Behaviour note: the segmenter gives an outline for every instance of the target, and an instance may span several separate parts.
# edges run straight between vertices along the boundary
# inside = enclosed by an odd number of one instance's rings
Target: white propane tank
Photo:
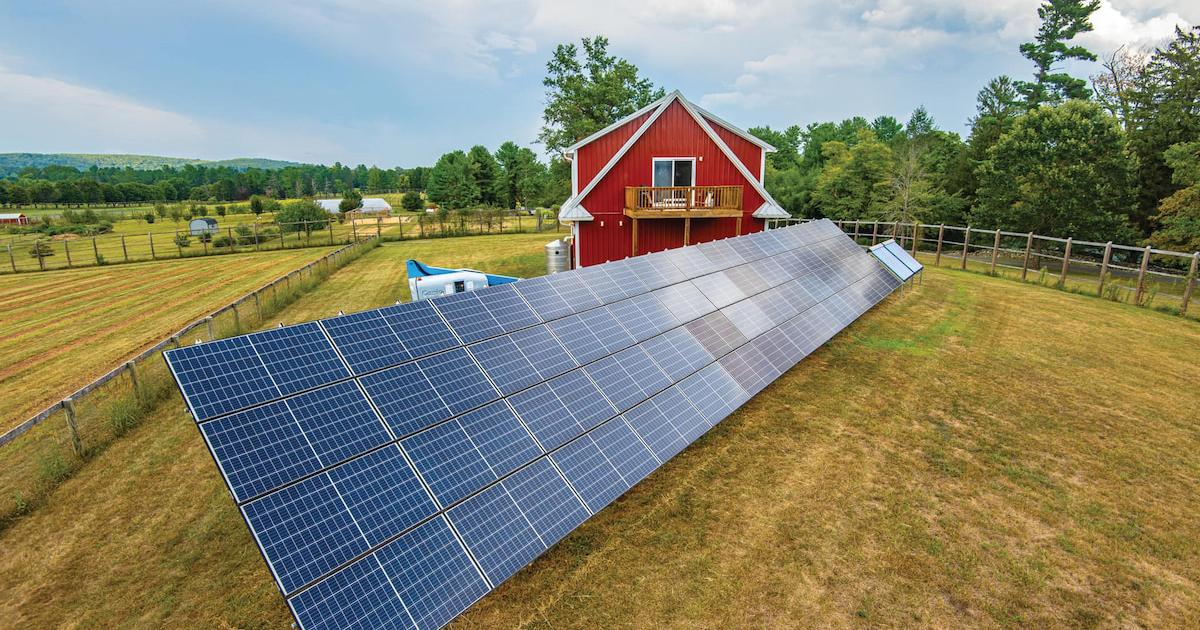
[[[557,239],[545,245],[547,268],[547,272],[551,274],[570,270],[570,242],[564,239]]]

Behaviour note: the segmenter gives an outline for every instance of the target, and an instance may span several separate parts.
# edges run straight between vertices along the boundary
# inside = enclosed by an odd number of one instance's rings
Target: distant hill
[[[84,171],[92,166],[123,168],[128,167],[140,170],[151,170],[166,166],[179,167],[189,164],[213,166],[226,166],[239,169],[255,168],[268,169],[277,169],[301,165],[295,162],[258,158],[238,158],[222,160],[205,160],[185,158],[126,154],[20,153],[0,153],[0,177],[17,172],[26,167],[66,166]]]

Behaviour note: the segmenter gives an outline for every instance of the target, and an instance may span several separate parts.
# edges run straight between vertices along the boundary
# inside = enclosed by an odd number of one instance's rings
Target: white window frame
[[[689,186],[696,187],[697,171],[697,157],[653,157],[651,168],[651,186],[654,187],[654,179],[655,165],[661,161],[689,161],[692,163],[691,180]],[[674,180],[674,173],[672,170],[672,188]]]

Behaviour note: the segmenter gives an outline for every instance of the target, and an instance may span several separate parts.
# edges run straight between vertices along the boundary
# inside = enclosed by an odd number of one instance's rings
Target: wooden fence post
[[[93,237],[92,240],[94,255],[98,265],[100,261],[100,255],[98,251],[98,247],[96,237]]]
[[[960,269],[965,270],[967,263],[967,259],[969,252],[969,245],[970,239],[971,227],[969,224],[964,231],[964,240],[960,265]]]
[[[259,325],[263,324],[263,316],[261,303],[260,290],[256,290],[253,294],[257,319]]]
[[[878,236],[878,222],[876,219],[873,223],[873,228],[871,245],[873,246],[876,245]]]
[[[382,236],[381,227],[381,217],[376,217],[377,238],[381,240]]]
[[[945,225],[944,223],[939,225],[935,258],[935,267],[940,265],[940,259],[942,254],[944,238]]]
[[[1103,296],[1104,288],[1109,267],[1111,260],[1113,242],[1109,240],[1106,244],[1103,256],[1098,285],[1097,296]]]
[[[129,257],[126,244],[126,240],[125,235],[121,235],[121,242],[123,251],[124,261],[127,262],[129,261]]]
[[[66,258],[67,258],[68,268],[72,267],[72,261],[69,246],[69,240],[64,239],[63,241]]]
[[[130,361],[125,364],[126,373],[127,372],[130,379],[131,387],[137,400],[141,403],[142,397],[142,392],[135,362],[134,361]]]
[[[1189,274],[1181,304],[1180,312],[1181,316],[1186,316],[1188,306],[1192,293],[1197,282],[1198,267],[1200,267],[1200,252],[1194,252],[1192,259]]]
[[[180,235],[178,230],[176,230],[175,235],[175,244],[177,245],[177,249],[179,257],[181,258],[183,257],[182,250],[182,246],[180,243]]]
[[[206,318],[207,333],[210,341],[217,339],[216,338],[215,333],[215,329],[212,315]]]
[[[1069,271],[1071,249],[1072,250],[1073,237],[1068,237],[1065,245],[1063,261],[1057,285],[1060,289],[1065,287],[1066,278]]]
[[[63,400],[62,406],[63,406],[67,427],[69,431],[73,450],[76,456],[82,457],[83,453],[82,443],[78,432],[77,423],[76,410],[73,399],[69,398]]]
[[[854,222],[854,228],[853,237],[856,243],[858,242],[860,221],[856,219]]]
[[[991,258],[990,265],[990,269],[989,274],[995,276],[996,274],[996,270],[1001,233],[999,229],[996,229],[995,232]]]
[[[1151,247],[1146,245],[1143,255],[1139,271],[1135,296],[1135,304],[1140,306],[1144,292],[1144,281],[1148,268],[1151,251]]]
[[[353,216],[351,216],[350,219],[352,234],[352,239],[355,243],[358,240],[356,226],[356,222]]]
[[[334,237],[332,225],[332,221],[328,221],[327,224],[330,242],[330,246],[334,245]]]
[[[156,260],[156,254],[153,237],[153,232],[148,232],[148,239],[152,257],[152,260]]]
[[[12,269],[14,273],[18,271],[15,261],[15,257],[13,253],[12,245],[11,242],[8,246],[8,252]]]
[[[235,247],[236,242],[234,239],[232,231],[232,227],[227,227],[227,238],[229,242],[230,251],[236,251],[236,245]]]
[[[912,255],[915,260],[918,251],[918,247],[920,232],[921,228],[919,222],[914,222],[913,226],[912,243]]]
[[[403,225],[403,217],[398,217],[398,223],[397,223],[399,231],[399,236],[400,240],[404,240]]]
[[[1031,254],[1033,239],[1033,233],[1029,232],[1027,236],[1027,241],[1024,256],[1021,278],[1022,282],[1026,280]]]
[[[234,316],[235,331],[240,334],[241,331],[240,313],[239,311],[238,304],[234,303],[232,306],[233,318]]]

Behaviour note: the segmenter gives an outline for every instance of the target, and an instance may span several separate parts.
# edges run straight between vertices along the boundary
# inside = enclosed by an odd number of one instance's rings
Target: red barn
[[[765,219],[789,217],[763,187],[766,153],[776,150],[770,145],[693,104],[676,91],[566,149],[566,156],[572,161],[572,196],[561,206],[559,220],[572,223],[576,267],[763,230]]]

